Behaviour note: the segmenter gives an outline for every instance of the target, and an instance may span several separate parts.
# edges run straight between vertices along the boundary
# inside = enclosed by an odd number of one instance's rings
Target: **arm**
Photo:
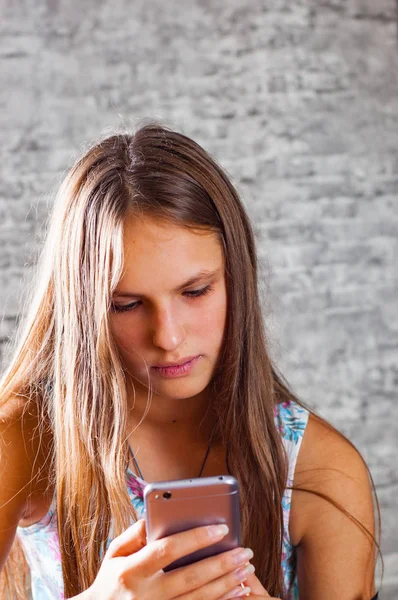
[[[293,490],[290,523],[291,542],[297,547],[297,564],[300,600],[335,600],[368,600],[375,595],[374,584],[375,556],[374,545],[367,535],[340,510],[324,499],[307,492]],[[324,494],[333,500],[357,519],[374,535],[374,514],[370,484],[365,464],[354,448],[336,432],[330,429],[319,419],[311,415],[305,433],[297,462],[294,485]]]
[[[19,521],[26,515],[31,490],[32,476],[35,470],[32,464],[32,456],[37,456],[37,443],[34,434],[34,430],[37,419],[26,413],[22,418],[23,405],[10,402],[6,407],[2,407],[0,414],[0,548],[0,572],[4,565],[13,543]]]

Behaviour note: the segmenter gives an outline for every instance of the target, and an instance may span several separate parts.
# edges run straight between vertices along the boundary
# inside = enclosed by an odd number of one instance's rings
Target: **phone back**
[[[218,476],[149,483],[144,490],[145,513],[147,532],[147,541],[149,542],[199,526],[217,524],[227,524],[230,532],[219,542],[190,554],[175,561],[163,570],[167,571],[193,563],[204,558],[232,549],[240,545],[240,520],[238,483],[236,479],[229,475]]]

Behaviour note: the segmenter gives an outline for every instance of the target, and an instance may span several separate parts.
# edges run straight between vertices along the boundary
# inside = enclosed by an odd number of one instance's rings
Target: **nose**
[[[173,314],[170,309],[163,308],[157,310],[154,321],[152,336],[152,340],[154,345],[166,351],[170,352],[176,349],[182,342],[185,338],[185,330],[177,315]]]

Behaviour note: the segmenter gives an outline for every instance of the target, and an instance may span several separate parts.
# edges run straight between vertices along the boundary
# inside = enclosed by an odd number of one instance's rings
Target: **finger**
[[[267,598],[271,596],[269,594],[254,573],[248,575],[247,579],[244,581],[244,585],[245,585],[251,588],[252,592],[251,593],[254,597],[258,596]]]
[[[108,548],[106,555],[107,558],[111,558],[119,556],[128,556],[135,553],[145,547],[146,543],[146,530],[145,519],[140,519],[112,541]]]
[[[197,598],[219,598],[225,594],[238,586],[240,582],[247,578],[248,574],[254,570],[254,566],[247,562],[253,555],[252,551],[248,549],[237,548],[220,554],[216,556],[203,559],[195,563],[168,573],[163,580],[164,585],[164,589],[171,593],[171,597],[178,596],[179,600],[185,599],[186,595],[180,596],[177,594],[188,594],[189,600],[194,600]],[[251,554],[246,554],[248,550]]]
[[[220,598],[217,600],[231,600],[235,598],[239,598],[250,597],[250,593],[251,591],[249,587],[242,585],[244,586],[239,586],[234,588],[229,592],[228,592]]]
[[[213,526],[204,526],[185,531],[180,533],[171,535],[149,543],[139,554],[131,557],[131,568],[135,567],[138,560],[143,577],[148,577],[163,569],[176,560],[202,548],[212,545],[221,540],[228,532],[228,527],[224,525],[217,525]]]
[[[205,559],[193,565],[179,569],[174,573],[167,574],[163,581],[164,589],[173,599],[178,593],[177,600],[201,600],[204,598],[211,600],[215,599],[219,600],[224,599],[224,600],[235,597],[241,597],[250,593],[250,589],[246,586],[239,586],[239,582],[248,577],[248,572],[255,568],[253,565],[247,564],[236,569],[236,565],[232,564],[230,559],[227,559],[224,566],[220,569],[216,562],[211,567],[211,563],[205,564],[208,559]],[[220,570],[225,572],[221,577],[217,577],[217,574]],[[170,587],[171,578],[175,575],[176,579]],[[238,589],[239,596],[235,595]],[[228,568],[229,572],[225,573]]]

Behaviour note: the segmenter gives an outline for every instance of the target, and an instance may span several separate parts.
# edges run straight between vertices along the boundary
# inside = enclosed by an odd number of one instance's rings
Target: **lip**
[[[201,357],[201,354],[193,357],[183,359],[183,361],[179,363],[164,363],[160,365],[156,365],[151,367],[154,372],[161,377],[168,378],[184,377],[189,374]]]
[[[194,356],[192,356],[186,357],[177,362],[170,362],[166,361],[166,362],[154,365],[152,366],[155,368],[179,367],[191,361],[196,358],[198,358],[198,355]]]

